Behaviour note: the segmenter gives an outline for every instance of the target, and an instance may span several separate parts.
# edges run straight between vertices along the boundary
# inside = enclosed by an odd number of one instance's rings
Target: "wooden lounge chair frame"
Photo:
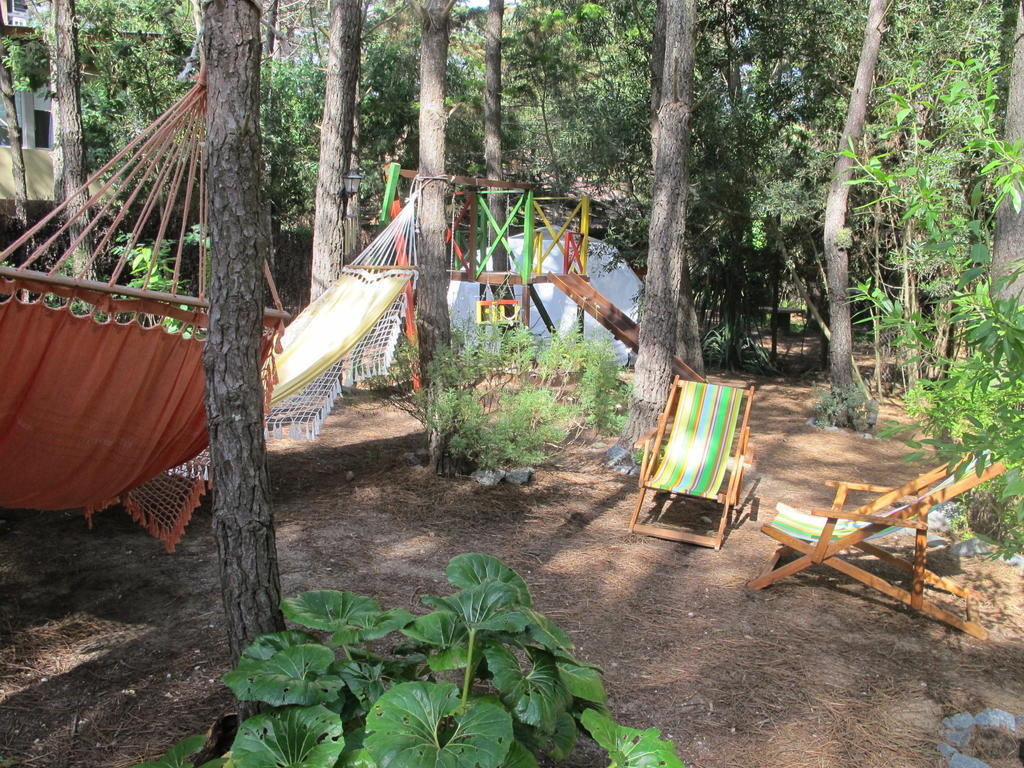
[[[711,536],[699,534],[676,527],[638,522],[648,489],[658,493],[665,493],[664,489],[652,488],[648,484],[657,471],[664,441],[672,436],[665,433],[674,422],[682,386],[688,382],[677,375],[674,380],[664,409],[655,428],[636,441],[634,447],[643,451],[639,481],[639,497],[629,523],[629,531],[669,540],[695,544],[720,550],[724,540],[731,511],[739,503],[745,465],[753,463],[753,450],[749,438],[749,417],[755,391],[753,385],[744,389],[744,396],[746,400],[735,446],[725,490],[718,492],[716,501],[723,506],[716,534]],[[687,494],[670,493],[670,502]],[[728,385],[714,385],[724,387]]]
[[[812,514],[827,518],[817,542],[800,539],[767,523],[760,530],[781,543],[759,576],[748,583],[750,588],[761,589],[816,564],[828,566],[916,610],[980,639],[987,638],[987,631],[975,621],[972,600],[980,598],[978,594],[926,569],[927,550],[928,512],[935,505],[955,497],[1002,473],[1006,469],[1001,462],[987,465],[981,474],[971,471],[942,488],[920,495],[954,471],[945,465],[922,475],[898,488],[836,481],[826,483],[837,489],[831,510],[812,510]],[[910,589],[902,588],[843,559],[839,553],[855,548],[903,571],[910,575]],[[904,560],[866,540],[890,527],[912,528],[916,534],[913,560]],[[965,620],[924,598],[925,583],[965,600]],[[864,491],[882,494],[873,501],[850,512],[843,511],[849,491]],[[866,526],[839,538],[832,539],[833,531],[840,520],[864,522]],[[907,496],[917,497],[914,502],[886,514],[884,510]],[[778,562],[786,554],[797,554],[797,559],[778,566]]]

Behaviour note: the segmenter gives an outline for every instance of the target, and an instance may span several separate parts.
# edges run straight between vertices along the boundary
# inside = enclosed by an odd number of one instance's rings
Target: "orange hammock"
[[[173,549],[208,483],[202,470],[166,473],[196,457],[207,445],[202,358],[206,324],[205,278],[207,273],[206,212],[201,156],[205,119],[205,87],[201,82],[50,214],[0,254],[0,507],[51,510],[83,507],[88,515],[120,500],[139,523]],[[266,312],[263,357],[267,357],[284,317],[267,268],[266,273],[277,309]],[[174,250],[173,266],[160,267],[157,257]],[[103,280],[92,279],[103,267],[110,272]],[[123,232],[122,223],[130,214],[135,222]],[[24,255],[18,267],[1,265]],[[185,290],[186,272],[193,291]]]

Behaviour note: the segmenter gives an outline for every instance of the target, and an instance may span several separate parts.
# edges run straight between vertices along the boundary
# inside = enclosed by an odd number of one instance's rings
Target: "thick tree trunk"
[[[350,167],[360,56],[361,31],[363,14],[361,0],[332,0],[326,93],[321,131],[320,160],[316,194],[311,282],[311,301],[319,296],[339,278],[345,255],[345,225],[348,199],[344,191],[344,178]]]
[[[659,0],[657,29],[654,52],[662,51],[661,60],[654,63],[654,91],[658,97],[652,118],[653,186],[648,259],[638,356],[628,418],[621,444],[627,447],[654,425],[664,405],[669,385],[673,378],[672,357],[675,352],[680,310],[677,305],[690,300],[680,295],[680,289],[686,285],[685,237],[695,40],[696,0]],[[700,362],[699,346],[688,362]]]
[[[264,29],[263,56],[266,58],[272,57],[275,52],[276,46],[276,40],[279,12],[279,0],[265,0],[265,8],[263,21]]]
[[[429,386],[429,368],[438,351],[450,343],[450,321],[447,303],[447,290],[449,283],[448,253],[444,239],[446,227],[445,204],[447,184],[428,180],[423,189],[420,205],[420,239],[417,245],[420,270],[416,299],[417,303],[416,320],[421,378],[423,386]],[[445,80],[449,41],[450,0],[426,0],[414,6],[422,22],[420,83],[419,150],[420,159],[419,174],[427,179],[445,174]],[[445,448],[446,435],[429,434],[430,464],[435,471],[439,468]]]
[[[260,634],[285,628],[279,609],[280,588],[263,431],[263,391],[260,374],[260,353],[263,305],[263,264],[269,247],[260,197],[259,70],[261,43],[258,5],[250,0],[213,0],[206,5],[204,50],[206,54],[208,95],[206,170],[211,246],[210,321],[205,353],[206,405],[209,423],[212,479],[214,484],[213,513],[230,647],[233,659]]]
[[[854,165],[852,158],[839,153],[835,162],[826,204],[824,224],[824,244],[828,282],[831,337],[830,342],[830,369],[832,390],[837,393],[850,390],[854,385],[852,354],[852,332],[849,304],[848,250],[850,245],[850,231],[845,227],[850,181]],[[838,152],[842,153],[856,145],[863,133],[872,83],[879,52],[887,0],[870,0],[867,22],[854,86],[850,97],[846,122],[838,146]],[[846,418],[840,413],[839,422]]]
[[[15,216],[20,227],[24,228],[27,224],[27,183],[22,145],[22,131],[16,108],[15,95],[12,76],[5,64],[8,53],[2,31],[0,31],[0,89],[6,114],[7,128],[7,136],[11,152],[15,199]]]
[[[485,81],[484,104],[484,153],[487,178],[502,179],[501,101],[502,89],[502,37],[504,0],[489,0],[488,12],[485,33]],[[493,218],[500,223],[504,221],[506,208],[504,195],[492,195],[487,198],[489,209]],[[508,253],[500,244],[494,251],[493,264],[494,271],[505,271],[509,269]]]
[[[1012,201],[1008,196],[997,210],[992,259],[992,280],[994,295],[999,298],[1012,299],[1024,297],[1024,208],[1019,212],[1014,210]],[[1007,142],[1020,142],[1024,137],[1024,7],[1018,2],[1018,15],[1012,53],[1012,64],[1010,70],[1004,136]]]
[[[73,197],[66,216],[71,217],[84,206],[87,198],[84,193],[74,194],[85,184],[84,139],[80,95],[80,65],[75,0],[55,0],[51,5],[53,25],[49,51],[53,89],[51,108],[54,124],[54,146],[51,154],[53,167],[55,204]],[[81,272],[89,249],[89,239],[85,238],[72,263],[72,271],[77,274]],[[68,229],[71,241],[78,239],[83,227],[77,222]]]

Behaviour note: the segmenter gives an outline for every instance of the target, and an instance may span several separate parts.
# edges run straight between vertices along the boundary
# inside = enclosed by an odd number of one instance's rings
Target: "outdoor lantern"
[[[343,181],[342,192],[345,197],[351,197],[357,194],[359,190],[359,185],[362,177],[356,168],[351,168],[343,177]]]

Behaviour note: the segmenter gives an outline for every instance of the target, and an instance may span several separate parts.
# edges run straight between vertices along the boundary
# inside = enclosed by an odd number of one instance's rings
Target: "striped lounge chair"
[[[928,513],[935,505],[964,493],[1006,470],[1002,463],[988,463],[980,473],[974,461],[951,471],[948,464],[921,475],[899,488],[834,481],[826,484],[837,489],[831,509],[802,513],[780,502],[776,517],[760,529],[780,544],[759,576],[747,585],[760,590],[815,564],[828,566],[931,617],[981,639],[987,636],[986,630],[974,621],[971,600],[978,596],[971,591],[926,569]],[[853,548],[874,557],[910,575],[909,589],[903,588],[863,569],[840,556]],[[913,560],[903,560],[872,542],[902,528],[912,528],[916,534]],[[925,599],[924,584],[941,589],[966,601],[966,620]],[[843,511],[850,491],[880,494],[872,501],[849,512]],[[780,565],[780,559],[795,554],[795,559]],[[893,504],[908,497],[912,499],[893,508]]]
[[[636,446],[643,449],[639,487],[639,497],[629,524],[629,531],[666,539],[691,543],[720,549],[725,535],[730,512],[739,501],[744,466],[752,460],[748,423],[754,388],[743,389],[675,378],[657,428],[637,441]],[[638,522],[648,490],[671,493],[673,498],[685,496],[713,499],[723,506],[715,535],[703,535],[655,521]],[[725,490],[721,490],[727,473],[729,477]],[[735,442],[737,448],[730,458],[730,452]]]

